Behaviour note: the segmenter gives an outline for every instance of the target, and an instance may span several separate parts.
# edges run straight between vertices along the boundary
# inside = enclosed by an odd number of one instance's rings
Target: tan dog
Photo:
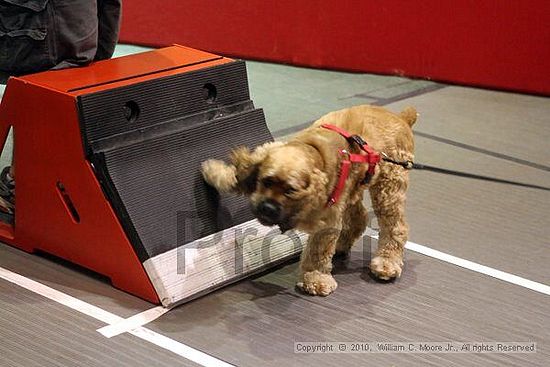
[[[341,196],[333,206],[326,205],[338,181],[343,155],[338,152],[343,149],[359,154],[358,146],[351,144],[338,133],[319,126],[326,123],[338,126],[352,134],[360,135],[375,150],[399,161],[413,160],[414,143],[411,127],[417,119],[416,109],[409,107],[398,116],[380,107],[364,105],[329,113],[322,117],[310,127],[300,132],[287,142],[269,142],[251,151],[243,147],[235,149],[231,156],[231,165],[217,160],[209,160],[203,163],[203,176],[207,182],[221,192],[238,192],[249,196],[254,214],[263,225],[280,225],[282,232],[295,228],[311,235],[301,257],[298,287],[309,294],[326,296],[336,289],[337,284],[331,274],[333,255],[337,252],[347,252],[364,231],[367,224],[367,212],[363,204],[363,192],[368,187],[380,229],[378,249],[370,264],[371,272],[382,280],[399,277],[402,271],[404,246],[408,236],[408,226],[405,219],[405,201],[408,182],[408,172],[403,167],[382,161],[378,164],[369,184],[361,184],[369,167],[365,164],[353,164]]]

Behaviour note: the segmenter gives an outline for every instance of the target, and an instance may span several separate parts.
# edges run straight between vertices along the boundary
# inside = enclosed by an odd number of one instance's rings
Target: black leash
[[[423,164],[415,163],[411,161],[397,161],[390,158],[384,153],[382,153],[383,161],[398,165],[408,170],[416,169],[419,170],[424,170],[438,173],[451,175],[460,177],[469,178],[512,185],[517,186],[537,189],[541,190],[550,191],[550,187],[546,187],[537,185],[502,179],[486,176],[474,174],[466,172],[457,171],[433,166]]]

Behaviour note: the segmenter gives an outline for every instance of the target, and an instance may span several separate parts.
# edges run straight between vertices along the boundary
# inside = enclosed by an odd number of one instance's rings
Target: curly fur
[[[408,226],[405,219],[405,202],[408,183],[408,173],[404,168],[384,162],[379,163],[369,185],[360,184],[367,171],[367,165],[354,164],[338,203],[330,207],[325,206],[338,178],[341,156],[337,153],[339,149],[351,149],[358,153],[357,147],[350,147],[345,139],[335,132],[320,128],[320,124],[329,123],[338,126],[353,134],[361,135],[376,151],[385,153],[396,160],[413,160],[414,146],[412,127],[418,115],[414,108],[408,107],[398,115],[392,113],[381,107],[364,105],[329,113],[321,118],[287,142],[266,143],[252,151],[241,146],[232,152],[229,164],[215,160],[204,161],[202,168],[205,180],[221,192],[238,192],[249,197],[253,208],[260,208],[264,202],[274,203],[279,210],[277,220],[266,219],[259,210],[255,212],[262,223],[270,225],[278,224],[282,230],[294,228],[310,234],[308,243],[301,256],[299,287],[309,294],[326,296],[338,287],[331,273],[334,252],[347,252],[364,231],[367,224],[367,212],[362,202],[364,190],[368,188],[380,228],[379,246],[370,265],[371,272],[382,280],[401,276],[404,248],[408,235]]]

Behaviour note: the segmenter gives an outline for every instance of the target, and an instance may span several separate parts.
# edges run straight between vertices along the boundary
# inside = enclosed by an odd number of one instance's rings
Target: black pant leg
[[[118,41],[120,26],[122,0],[97,0],[98,14],[98,43],[97,52],[95,56],[95,60],[109,59],[113,54],[116,45]]]

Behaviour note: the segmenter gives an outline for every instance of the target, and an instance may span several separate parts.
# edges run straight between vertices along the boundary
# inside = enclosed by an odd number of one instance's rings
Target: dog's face
[[[315,156],[315,151],[307,148],[281,144],[273,144],[268,147],[262,148],[244,158],[249,160],[252,156],[253,164],[246,179],[249,180],[249,196],[253,213],[263,225],[278,225],[282,232],[296,227],[311,218],[312,211],[317,210],[322,202],[325,176],[317,167],[315,162],[320,158]]]

